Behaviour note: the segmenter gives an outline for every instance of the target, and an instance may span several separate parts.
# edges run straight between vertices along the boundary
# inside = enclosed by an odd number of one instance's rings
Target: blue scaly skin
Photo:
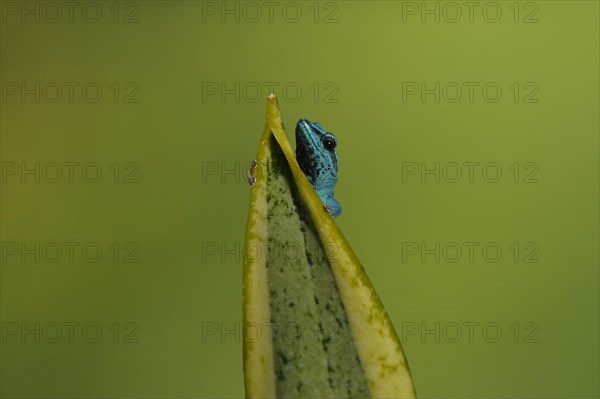
[[[338,161],[337,153],[335,149],[337,141],[334,135],[324,130],[322,126],[316,122],[312,122],[306,119],[300,119],[296,126],[296,158],[300,167],[312,185],[328,211],[336,218],[341,212],[342,208],[338,201],[333,197],[335,184],[337,183]]]

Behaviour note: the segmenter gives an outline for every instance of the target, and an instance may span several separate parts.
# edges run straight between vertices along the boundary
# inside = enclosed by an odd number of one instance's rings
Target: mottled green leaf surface
[[[255,173],[256,181],[252,187],[244,259],[244,372],[247,397],[327,398],[414,397],[414,388],[403,352],[393,327],[363,269],[332,218],[299,168],[282,125],[276,99],[273,95],[267,102],[267,125],[259,143]]]

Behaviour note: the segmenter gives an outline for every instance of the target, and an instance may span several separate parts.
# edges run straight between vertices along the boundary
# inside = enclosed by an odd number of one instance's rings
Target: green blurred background
[[[368,1],[255,3],[182,1],[82,2],[71,9],[61,3],[2,1],[1,45],[1,197],[1,396],[8,398],[242,398],[241,257],[249,193],[244,170],[253,157],[264,125],[265,99],[273,84],[289,133],[300,116],[319,121],[338,136],[341,175],[335,194],[345,210],[337,221],[364,265],[401,337],[420,398],[597,398],[599,394],[598,152],[599,110],[599,6],[597,1],[475,2],[471,10],[464,3]],[[465,163],[477,162],[471,183]],[[455,183],[456,164],[461,165],[462,175]],[[498,167],[503,174],[496,183],[492,180]],[[476,248],[470,260],[466,244]]]

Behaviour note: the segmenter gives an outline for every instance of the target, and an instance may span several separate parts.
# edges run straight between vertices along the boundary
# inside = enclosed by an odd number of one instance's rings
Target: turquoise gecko
[[[312,185],[328,211],[336,218],[341,212],[342,208],[338,201],[333,197],[334,193],[334,188],[338,179],[338,159],[336,150],[337,142],[335,137],[332,133],[325,131],[319,123],[310,121],[306,119],[300,119],[296,126],[296,158],[300,167]]]

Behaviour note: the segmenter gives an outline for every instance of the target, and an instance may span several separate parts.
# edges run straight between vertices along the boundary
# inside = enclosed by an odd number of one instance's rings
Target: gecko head
[[[332,133],[325,131],[319,123],[310,121],[306,119],[300,119],[296,126],[296,157],[302,170],[313,185],[319,181],[328,181],[334,184],[337,180],[338,160],[336,149],[337,143],[336,137]]]

